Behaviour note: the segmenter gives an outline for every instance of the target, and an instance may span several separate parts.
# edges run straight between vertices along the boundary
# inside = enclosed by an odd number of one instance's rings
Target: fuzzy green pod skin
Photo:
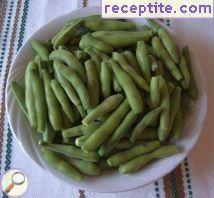
[[[61,107],[50,85],[51,80],[52,80],[50,75],[47,70],[43,69],[42,72],[42,76],[45,90],[46,104],[47,104],[48,114],[49,120],[51,124],[54,129],[55,130],[59,130],[61,129],[63,125],[63,121]]]
[[[91,106],[90,102],[90,98],[89,93],[86,87],[81,79],[75,72],[73,69],[67,67],[63,67],[61,71],[63,75],[73,86],[78,94],[81,101],[84,109],[86,110],[90,108]]]
[[[141,72],[135,56],[131,51],[127,50],[123,52],[122,55],[124,55],[126,58],[130,66],[131,65],[136,71],[137,72],[139,73],[137,74],[141,74]]]
[[[80,41],[79,46],[80,48],[84,49],[92,47],[96,49],[106,53],[108,54],[112,53],[113,49],[112,46],[104,42],[99,40],[96,38],[95,38],[88,33],[88,34],[83,35]]]
[[[96,66],[97,74],[100,74],[101,68],[101,61],[100,57],[96,54],[92,48],[86,48],[85,50],[89,55],[91,59],[95,64]],[[99,78],[99,75],[98,76]]]
[[[63,129],[62,132],[62,136],[66,138],[68,137],[72,137],[81,136],[82,135],[82,131],[80,126],[76,126],[71,128],[65,129]]]
[[[83,25],[89,29],[90,30],[96,31],[99,30],[131,30],[136,29],[136,27],[135,23],[131,22],[125,22],[114,20],[108,20],[102,19],[99,15],[99,17],[97,16],[93,18],[92,17],[84,19],[84,21]]]
[[[77,93],[74,88],[72,84],[62,75],[61,71],[64,66],[65,68],[65,66],[61,61],[57,60],[55,60],[53,65],[56,78],[60,84],[63,88],[71,102],[74,104],[80,113],[82,117],[85,117],[86,115],[86,113],[82,106],[82,105]]]
[[[180,82],[181,85],[183,89],[188,89],[190,81],[190,76],[187,65],[185,58],[182,56],[181,55],[179,66],[180,71],[183,77],[183,78]]]
[[[91,162],[88,162],[81,160],[69,158],[66,158],[66,160],[72,164],[75,168],[79,170],[82,174],[91,176],[95,176],[99,175],[101,171],[100,167],[96,164]]]
[[[118,127],[120,123],[126,115],[130,109],[130,108],[129,104],[127,100],[125,100],[108,118],[98,129],[94,131],[84,143],[81,148],[85,151],[89,152],[92,151],[96,150],[106,139],[110,135],[114,132],[114,130]]]
[[[137,118],[138,116],[138,114],[136,114],[132,111],[130,111],[126,116],[124,119],[115,131],[110,137],[109,139],[102,144],[98,151],[98,154],[101,156],[103,156],[110,152],[116,145],[129,129],[133,124]]]
[[[174,120],[171,131],[171,139],[175,141],[181,138],[183,123],[183,119],[182,110],[183,109],[179,108]]]
[[[195,81],[194,74],[192,69],[190,56],[189,54],[189,50],[188,46],[185,46],[183,49],[182,54],[186,61],[187,66],[189,71],[190,77],[189,87],[187,88],[187,92],[195,101],[198,97],[198,89]]]
[[[179,62],[179,52],[177,47],[175,43],[169,34],[164,28],[160,28],[159,30],[158,28],[158,34],[166,50],[169,54],[175,63],[178,64]]]
[[[28,118],[27,107],[26,109],[25,98],[25,94],[24,90],[16,81],[12,81],[11,84],[10,88],[20,108],[27,118]]]
[[[54,52],[53,50],[49,56],[50,60],[61,60],[63,62],[75,71],[80,76],[83,81],[87,80],[86,79],[86,76],[85,71],[83,66],[80,62],[75,56],[75,55],[68,51],[64,50],[54,50]]]
[[[132,109],[135,113],[140,113],[143,111],[143,107],[144,107],[142,99],[140,94],[136,86],[130,76],[121,68],[120,67],[114,60],[110,60],[110,64],[113,71],[119,83],[123,89],[125,93],[130,105]]]
[[[121,47],[128,46],[136,44],[139,40],[148,41],[152,36],[152,32],[150,31],[139,31],[135,32],[119,31],[97,31],[99,32],[94,32],[93,31],[92,36],[96,37],[100,40],[109,44],[113,47],[116,48]]]
[[[169,116],[170,114],[169,130],[170,131],[172,127],[173,123],[177,113],[178,113],[180,107],[181,97],[181,93],[182,89],[180,87],[176,87],[174,91],[172,93],[170,97],[170,111]]]
[[[125,163],[120,165],[119,170],[119,172],[125,174],[133,172],[138,170],[143,166],[153,160],[167,157],[178,153],[179,151],[179,147],[175,145],[165,145],[163,146],[162,146],[158,149],[152,152],[138,157]]]
[[[81,173],[69,163],[61,158],[61,157],[52,151],[45,149],[41,149],[43,150],[42,153],[43,158],[47,164],[51,166],[53,168],[67,176],[79,182],[83,180],[83,177]]]
[[[85,141],[86,141],[88,137],[86,136],[81,136],[75,139],[75,145],[79,147],[81,147]]]
[[[91,60],[87,60],[85,63],[85,67],[87,79],[87,87],[90,97],[90,103],[92,108],[96,107],[99,103],[99,88],[98,75],[100,74],[97,74],[96,67],[93,61]]]
[[[161,59],[162,62],[163,60],[164,65],[166,68],[177,81],[180,81],[182,78],[180,71],[178,69],[172,59],[164,48],[162,44],[161,45],[161,41],[157,38],[159,37],[153,37],[152,40],[152,47],[155,52],[156,56]]]
[[[119,93],[123,91],[121,90],[123,90],[118,81],[113,72],[112,75],[112,80],[113,88],[114,92]]]
[[[112,76],[111,71],[110,69],[107,61],[103,61],[101,64],[100,80],[101,84],[101,92],[102,96],[104,99],[110,96],[111,92],[111,83],[112,85],[111,80]]]
[[[51,150],[69,157],[79,159],[90,162],[97,162],[99,159],[99,157],[97,153],[95,152],[89,152],[87,153],[83,151],[78,147],[72,145],[68,145],[54,144],[41,141],[40,140],[39,145],[49,150]]]
[[[81,129],[84,136],[89,136],[100,127],[103,123],[101,122],[94,122],[89,125],[87,126],[84,125],[81,125]]]
[[[74,20],[74,22],[69,24],[64,30],[59,32],[57,35],[55,40],[53,41],[52,41],[54,49],[56,49],[59,47],[57,46],[63,45],[69,42],[70,39],[71,41],[71,39],[75,34],[78,28],[79,28],[82,23],[82,19],[77,19],[79,20]]]
[[[139,156],[150,152],[160,147],[161,145],[159,141],[152,141],[144,143],[135,146],[128,150],[117,153],[113,155],[109,158],[107,159],[107,163],[112,167],[117,167],[124,163],[125,163],[129,161],[134,158]]]
[[[138,138],[138,137],[142,132],[143,134],[143,130],[147,127],[152,125],[157,119],[162,110],[163,110],[162,107],[159,107],[151,111],[144,115],[140,122],[135,126],[130,137],[130,141],[133,142],[135,142]]]
[[[64,137],[68,137],[81,136],[81,135],[85,136],[89,136],[98,128],[104,123],[101,122],[92,122],[91,124],[87,126],[83,125],[79,125],[74,127],[62,130],[62,136]]]
[[[49,122],[47,122],[45,131],[44,132],[42,135],[43,139],[43,141],[50,143],[52,143],[53,142],[56,135],[56,132],[53,128]]]
[[[101,103],[92,110],[89,113],[82,121],[83,124],[87,126],[94,121],[99,117],[106,114],[107,113],[112,111],[117,108],[124,99],[124,96],[121,94],[115,94],[117,95],[113,95],[107,98]]]
[[[30,61],[27,66],[26,72],[25,75],[25,102],[28,115],[28,119],[32,128],[37,128],[38,123],[37,118],[35,104],[35,97],[33,92],[31,79],[30,76],[30,72],[32,69],[35,70],[37,69],[36,63],[34,61]]]
[[[118,62],[119,64],[123,69],[124,70],[131,76],[133,80],[139,87],[148,92],[149,90],[149,84],[138,74],[134,68],[130,66],[126,60],[126,58],[124,56],[117,52],[113,52],[112,55],[114,60]]]
[[[71,105],[67,96],[60,84],[59,84],[57,80],[53,79],[55,80],[52,80],[50,84],[53,91],[57,99],[66,115],[72,123],[75,121],[74,117],[74,113],[72,109]]]
[[[157,77],[153,77],[151,78],[150,89],[150,100],[151,108],[153,109],[157,108],[160,104],[160,99],[159,84],[159,78]]]
[[[162,76],[159,76],[159,88],[161,99],[161,103],[160,105],[163,109],[160,116],[160,123],[158,128],[158,132],[159,140],[163,142],[165,141],[169,134],[169,123],[170,117],[169,119],[170,105],[170,98],[167,85],[166,82]]]
[[[38,132],[42,133],[45,131],[47,118],[47,109],[46,105],[45,92],[42,80],[39,76],[39,74],[34,70],[30,70],[30,78],[32,82],[32,87],[35,99],[35,106],[38,123],[37,130]]]
[[[145,78],[147,82],[150,82],[151,78],[150,64],[151,64],[150,62],[149,55],[146,45],[144,41],[139,41],[137,42],[136,57],[141,70],[143,77]]]
[[[151,28],[153,33],[156,35],[157,34],[159,29],[160,29],[160,27],[156,21],[155,19],[147,19],[148,22]]]
[[[43,61],[49,61],[49,52],[45,45],[40,42],[41,41],[35,40],[31,40],[30,43],[31,46]]]

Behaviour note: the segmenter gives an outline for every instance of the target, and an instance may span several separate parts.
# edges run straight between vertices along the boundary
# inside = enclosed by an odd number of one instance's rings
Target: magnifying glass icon
[[[12,190],[15,185],[20,185],[24,183],[25,181],[25,175],[23,173],[19,172],[15,172],[12,174],[11,181],[12,181],[11,184],[9,184],[5,190],[6,193],[8,193]]]

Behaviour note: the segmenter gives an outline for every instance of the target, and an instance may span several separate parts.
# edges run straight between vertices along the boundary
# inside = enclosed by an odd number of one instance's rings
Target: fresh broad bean
[[[156,35],[157,34],[159,29],[160,29],[160,27],[156,20],[154,19],[149,19],[147,20],[152,30],[152,32]]]
[[[45,131],[47,118],[47,110],[45,96],[45,92],[42,80],[39,76],[39,74],[34,70],[30,70],[30,78],[32,82],[32,86],[33,92],[35,99],[35,106],[36,114],[38,122],[37,131],[41,133]]]
[[[96,37],[102,41],[107,43],[116,48],[121,47],[133,45],[137,43],[137,41],[144,40],[144,41],[148,41],[152,36],[152,32],[150,31],[139,31],[135,32],[119,31],[97,31],[99,32],[94,32],[93,31],[92,36]]]
[[[96,54],[92,48],[86,48],[85,50],[89,55],[91,59],[95,64],[96,66],[97,74],[101,74],[100,73],[101,69],[101,61],[100,57]],[[99,75],[97,76],[100,77]]]
[[[163,158],[176,154],[179,152],[179,147],[175,145],[165,145],[163,146],[162,146],[158,149],[152,152],[138,157],[125,163],[120,165],[119,170],[119,172],[125,174],[130,173],[136,171],[142,167],[144,165],[151,161],[156,159]]]
[[[130,111],[126,116],[124,119],[115,131],[110,137],[110,138],[105,141],[101,146],[98,151],[98,154],[101,156],[103,156],[110,152],[116,145],[120,140],[127,132],[133,124],[137,118],[138,116],[138,114],[136,114],[132,111]]]
[[[56,135],[56,132],[53,128],[49,122],[47,122],[45,131],[44,132],[42,135],[43,139],[43,141],[50,143],[52,143],[53,142]]]
[[[82,117],[85,117],[86,115],[86,113],[82,106],[81,102],[76,91],[71,83],[62,75],[61,71],[64,66],[65,68],[65,66],[61,61],[57,60],[55,60],[54,63],[54,71],[57,79],[60,84],[63,88],[71,102],[74,104],[80,113]]]
[[[190,76],[187,65],[185,58],[182,56],[181,55],[179,66],[180,71],[183,77],[183,78],[180,82],[181,85],[183,89],[188,89],[190,81]]]
[[[158,129],[158,132],[159,140],[163,142],[165,141],[169,134],[169,121],[170,103],[170,98],[167,85],[166,82],[162,76],[159,76],[159,88],[161,100],[161,104],[160,105],[162,108],[163,109],[160,116],[160,121]]]
[[[12,81],[11,84],[10,88],[18,104],[22,111],[28,119],[27,107],[26,109],[25,98],[25,94],[24,90],[16,81]]]
[[[49,52],[45,45],[40,42],[41,41],[35,40],[31,40],[30,43],[31,46],[42,60],[45,61],[49,61]]]
[[[107,98],[101,103],[92,110],[89,113],[82,121],[83,124],[87,126],[88,125],[94,121],[99,117],[106,114],[107,113],[112,111],[118,107],[123,100],[124,98],[122,94],[115,94],[117,95],[113,95]]]
[[[46,102],[48,111],[48,115],[50,123],[54,129],[54,130],[58,130],[62,129],[63,123],[62,113],[60,105],[52,89],[50,84],[52,79],[51,78],[51,77],[47,70],[43,69],[42,71],[42,75],[45,91]]]
[[[112,74],[112,81],[114,92],[119,93],[123,91],[121,90],[123,90],[118,81],[113,72]]]
[[[55,50],[53,51],[52,51],[49,57],[52,60],[61,60],[63,62],[75,71],[80,76],[83,81],[85,81],[86,77],[85,71],[83,66],[75,56],[75,55],[68,51],[64,50]]]
[[[151,108],[154,109],[158,107],[159,105],[160,107],[160,99],[159,84],[159,78],[157,77],[153,77],[151,78],[150,89],[150,100]]]
[[[99,159],[99,157],[97,153],[95,152],[89,152],[87,153],[83,151],[79,148],[75,146],[71,145],[67,145],[55,144],[48,143],[41,141],[39,142],[40,146],[41,146],[49,150],[51,150],[64,155],[69,157],[79,159],[90,162],[97,162]]]
[[[65,159],[69,162],[82,173],[86,175],[93,176],[99,175],[101,171],[100,168],[97,164],[90,162],[88,162],[81,160],[71,158],[67,158]]]
[[[86,136],[81,136],[75,139],[75,145],[79,147],[81,147],[85,141],[86,141],[88,137]]]
[[[155,52],[156,56],[161,59],[162,62],[163,60],[164,65],[166,68],[177,81],[180,81],[182,78],[180,71],[178,69],[172,59],[166,51],[158,38],[159,37],[153,37],[152,40],[152,47]]]
[[[100,78],[101,86],[101,90],[102,96],[104,99],[110,96],[111,92],[111,80],[112,76],[111,71],[110,69],[107,61],[103,61],[101,64]]]
[[[37,128],[38,123],[37,118],[35,104],[35,98],[32,87],[32,81],[30,77],[30,72],[32,69],[35,70],[37,69],[36,63],[34,61],[30,61],[27,66],[27,67],[25,75],[25,101],[28,117],[29,123],[30,121],[30,126],[33,128]]]
[[[119,125],[130,109],[129,103],[126,99],[108,118],[99,128],[92,133],[84,143],[81,148],[85,151],[89,152],[92,151],[96,150],[106,139],[109,135],[111,135],[114,131]]]
[[[143,102],[140,95],[139,91],[138,91],[136,86],[130,76],[123,70],[120,67],[114,60],[110,60],[110,64],[113,71],[119,83],[123,89],[125,93],[130,105],[132,109],[135,113],[139,113],[143,111]]]
[[[83,180],[83,177],[80,172],[69,163],[61,158],[61,157],[52,151],[45,149],[41,149],[43,150],[42,153],[43,158],[47,163],[48,164],[53,168],[57,170],[67,176],[70,177],[75,180],[79,182]]]
[[[91,30],[95,31],[100,30],[131,30],[136,28],[136,27],[135,23],[131,22],[125,22],[114,20],[107,20],[103,19],[99,16],[100,17],[96,16],[96,17],[85,18],[84,21],[84,26]]]
[[[112,167],[117,167],[137,157],[150,152],[160,147],[161,145],[159,141],[151,141],[149,142],[143,143],[135,146],[128,150],[121,152],[117,153],[113,155],[109,158],[107,159],[107,163]]]
[[[150,62],[149,55],[146,45],[144,41],[138,41],[137,43],[136,56],[138,63],[140,67],[140,69],[144,78],[145,78],[147,82],[150,82],[151,78],[151,74],[150,67],[151,63]]]
[[[77,75],[73,69],[66,67],[62,67],[62,69],[61,71],[63,75],[73,86],[78,94],[81,101],[84,109],[86,110],[90,108],[90,97],[87,89],[80,77]]]
[[[169,54],[175,63],[178,64],[179,62],[179,52],[177,46],[169,34],[166,29],[162,28],[159,28],[158,30],[158,34],[166,50]]]
[[[117,61],[123,69],[124,70],[131,76],[133,80],[139,87],[148,92],[149,90],[149,84],[138,74],[134,68],[130,66],[126,60],[126,58],[124,56],[117,52],[113,52],[112,57],[113,55],[113,59]]]
[[[141,72],[135,56],[131,51],[127,50],[122,53],[126,58],[130,66],[131,65],[136,71],[137,72],[139,73],[137,74],[141,74]]]
[[[106,53],[108,54],[112,53],[113,49],[112,46],[104,42],[99,40],[96,38],[95,38],[88,33],[88,34],[83,35],[80,41],[79,46],[80,48],[84,49],[92,47],[96,49]]]
[[[74,117],[74,113],[72,109],[71,105],[67,96],[60,84],[59,84],[57,80],[54,79],[53,81],[52,79],[50,84],[53,91],[57,99],[66,115],[72,123],[75,121]]]
[[[185,46],[183,49],[182,54],[184,57],[185,58],[188,69],[190,76],[189,88],[188,86],[187,91],[187,92],[193,99],[197,99],[198,97],[198,91],[194,76],[194,73],[191,66],[191,61],[189,53],[189,49],[188,46]]]
[[[56,37],[54,41],[53,39],[52,42],[54,49],[56,49],[59,47],[57,46],[63,45],[67,43],[71,40],[72,36],[73,38],[75,34],[82,23],[82,19],[78,19],[76,20],[75,20],[71,23],[64,29],[59,32]]]
[[[90,103],[92,108],[96,107],[99,103],[99,88],[98,75],[100,74],[97,74],[96,67],[93,61],[91,60],[87,60],[85,63],[86,74],[87,78],[87,87],[90,97]]]
[[[143,134],[143,130],[147,127],[152,125],[157,119],[162,110],[163,110],[162,107],[159,107],[151,111],[144,115],[140,122],[135,126],[130,137],[130,141],[133,142],[135,142],[138,138],[138,137],[142,132]]]
[[[62,130],[62,136],[65,137],[71,137],[82,136],[82,131],[80,126],[79,125],[71,128],[65,129]]]

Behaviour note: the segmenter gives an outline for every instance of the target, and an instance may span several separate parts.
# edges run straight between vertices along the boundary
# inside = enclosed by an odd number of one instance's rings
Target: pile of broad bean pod
[[[151,161],[178,153],[180,149],[173,142],[180,138],[184,119],[193,107],[193,102],[197,99],[198,93],[194,79],[189,56],[188,47],[184,47],[180,54],[178,48],[167,31],[161,27],[153,20],[148,20],[149,26],[145,25],[138,31],[134,22],[122,20],[105,20],[98,16],[90,16],[85,18],[69,20],[51,40],[45,41],[31,40],[30,44],[36,54],[35,58],[27,65],[24,90],[17,82],[10,83],[13,94],[25,115],[28,119],[31,127],[41,134],[40,144],[44,160],[52,167],[78,181],[83,180],[83,175],[99,175],[102,169],[118,168],[120,172],[124,174],[134,172]]]

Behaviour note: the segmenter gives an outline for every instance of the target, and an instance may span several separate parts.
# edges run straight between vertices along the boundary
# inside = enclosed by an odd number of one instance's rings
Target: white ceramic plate
[[[202,129],[203,122],[205,118],[207,105],[207,99],[201,67],[193,54],[192,61],[197,82],[200,93],[199,99],[195,105],[194,110],[188,118],[184,128],[182,139],[176,143],[182,147],[182,151],[178,154],[155,162],[143,168],[135,174],[125,175],[121,175],[116,171],[103,173],[101,176],[87,178],[87,176],[83,182],[78,183],[46,166],[40,156],[39,152],[39,148],[37,144],[39,138],[37,133],[31,129],[27,119],[21,111],[11,94],[9,87],[11,81],[15,80],[23,84],[24,80],[24,75],[27,63],[33,58],[34,54],[29,44],[29,40],[27,40],[20,50],[11,68],[7,84],[6,97],[7,99],[6,104],[8,117],[11,128],[18,141],[23,149],[33,161],[41,167],[50,171],[57,177],[70,183],[71,184],[90,191],[103,192],[115,192],[129,190],[145,185],[165,175],[174,169],[185,157],[196,142]],[[52,37],[66,21],[72,18],[76,18],[88,16],[94,14],[101,14],[101,8],[84,8],[59,17],[48,23],[38,30],[31,38],[46,40]],[[175,33],[171,32],[178,43],[182,43],[182,38],[178,38]],[[146,22],[143,19],[135,21],[139,23],[144,23]]]

